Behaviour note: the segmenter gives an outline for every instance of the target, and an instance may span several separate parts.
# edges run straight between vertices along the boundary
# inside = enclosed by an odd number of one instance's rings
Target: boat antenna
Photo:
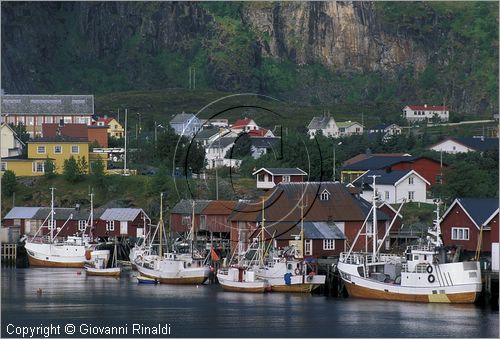
[[[434,202],[436,206],[436,212],[435,210],[436,215],[436,219],[434,221],[434,226],[432,230],[428,230],[428,233],[434,236],[436,240],[430,240],[435,246],[439,247],[443,245],[441,234],[439,207],[440,203],[441,205],[442,203],[440,199],[435,199]]]
[[[94,194],[93,193],[93,188],[89,194],[90,196],[90,231],[92,234],[93,220],[93,198]]]
[[[262,212],[261,231],[261,247],[260,245],[261,256],[260,261],[262,266],[264,266],[264,252],[263,254],[264,248],[264,242],[265,238],[264,233],[264,226],[265,218],[264,214],[265,202],[265,198],[266,197],[262,196]]]
[[[159,254],[160,258],[163,257],[163,192],[161,192],[160,197],[160,217],[158,226],[159,228],[160,245],[159,250]]]
[[[53,187],[50,188],[51,192],[51,201],[50,228],[50,238],[52,244],[54,240],[54,217],[55,212],[54,211],[54,192],[55,188]]]

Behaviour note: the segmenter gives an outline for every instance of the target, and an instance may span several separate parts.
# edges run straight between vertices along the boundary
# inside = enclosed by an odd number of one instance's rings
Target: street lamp
[[[336,146],[340,146],[342,143],[343,142],[338,142],[336,145],[334,142],[333,147],[333,180],[335,183],[336,175]]]
[[[154,124],[155,132],[155,146],[157,142],[157,129],[158,127],[164,129],[166,128],[160,124],[158,124],[155,120]]]

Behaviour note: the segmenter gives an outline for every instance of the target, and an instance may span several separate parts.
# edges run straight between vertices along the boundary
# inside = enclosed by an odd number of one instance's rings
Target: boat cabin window
[[[419,260],[419,256],[418,255],[414,255],[413,259],[415,260]]]
[[[287,267],[288,270],[292,270],[293,268],[292,264],[288,264]]]

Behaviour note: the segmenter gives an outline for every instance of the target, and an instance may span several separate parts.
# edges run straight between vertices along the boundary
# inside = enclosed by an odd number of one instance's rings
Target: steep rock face
[[[275,58],[291,60],[298,64],[320,63],[333,70],[340,71],[376,71],[391,72],[397,68],[412,64],[418,70],[422,70],[427,65],[427,55],[411,40],[385,34],[378,26],[373,5],[369,2],[321,2],[258,3],[250,6],[245,10],[244,21],[259,33],[263,54]]]

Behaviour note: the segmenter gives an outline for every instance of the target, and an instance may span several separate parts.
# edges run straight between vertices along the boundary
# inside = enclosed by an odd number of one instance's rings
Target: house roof
[[[376,185],[395,185],[408,176],[412,173],[421,178],[425,182],[430,185],[430,183],[416,172],[413,170],[395,170],[390,172],[383,170],[370,170],[365,173],[357,178],[353,182],[354,186],[358,187],[364,183],[370,185],[373,183],[371,176],[374,175],[380,176],[376,180]]]
[[[85,220],[89,218],[90,214],[90,210],[82,208],[78,209],[72,208],[54,208],[55,213],[54,218],[56,220],[67,220],[68,218],[71,220]],[[45,220],[50,214],[50,207],[41,207],[37,212],[33,218],[39,220]],[[98,219],[101,215],[103,211],[102,209],[94,209],[94,219]]]
[[[221,137],[216,140],[207,147],[212,148],[225,148],[230,145],[234,143],[236,139],[235,137]]]
[[[488,223],[499,211],[499,202],[498,198],[457,198],[450,206],[441,219],[444,219],[457,203],[470,218],[479,229],[482,224],[484,225]]]
[[[109,208],[104,211],[104,212],[100,217],[100,219],[105,220],[131,221],[135,220],[140,213],[144,211],[143,210],[139,208]]]
[[[465,137],[462,138],[449,138],[445,140],[440,142],[433,146],[431,148],[436,146],[448,140],[452,140],[469,148],[479,151],[498,150],[499,148],[499,138],[483,138]]]
[[[249,140],[251,141],[251,145],[256,148],[273,148],[277,144],[280,139],[281,138],[273,137],[253,137]]]
[[[5,127],[5,128],[9,129],[12,133],[14,138],[20,143],[24,146],[25,144],[19,137],[13,128],[8,124],[2,122],[0,126],[0,129]]]
[[[94,122],[92,123],[95,125],[100,122],[103,122],[105,126],[108,126],[111,121],[115,119],[112,117],[103,118],[105,117],[100,117]]]
[[[4,219],[32,219],[41,207],[14,207],[5,215]]]
[[[251,123],[253,120],[249,118],[243,118],[245,119],[240,119],[235,121],[231,127],[234,128],[243,128]]]
[[[200,140],[209,139],[220,132],[220,128],[216,127],[205,127],[204,129],[200,131],[196,134],[195,139]]]
[[[273,190],[264,195],[265,199],[265,216],[266,221],[273,222],[280,221],[299,222],[301,218],[301,200],[307,205],[304,209],[304,220],[309,221],[362,221],[367,215],[371,206],[363,199],[356,199],[341,183],[335,182],[302,182],[298,183],[281,183],[275,186]],[[232,220],[236,220],[254,222],[260,221],[262,217],[262,202],[259,198],[259,200],[248,202],[243,206],[238,206],[238,211],[229,217]],[[330,194],[330,200],[320,200],[320,195],[326,189]],[[387,216],[379,212],[378,216],[380,220],[387,220]]]
[[[252,175],[255,175],[262,171],[264,171],[272,175],[298,175],[302,176],[307,174],[306,172],[298,168],[261,168],[258,170],[253,172]]]
[[[361,126],[361,124],[355,121],[346,121],[344,122],[337,122],[337,127],[340,128],[347,128],[357,124]]]
[[[94,110],[94,95],[2,95],[1,100],[1,108],[2,114],[19,115],[92,115]]]
[[[61,136],[39,138],[28,141],[28,144],[48,143],[57,142],[62,142],[81,143],[88,143],[88,136],[82,137],[76,137],[72,136],[60,135]]]
[[[183,124],[189,122],[191,119],[196,118],[194,114],[182,112],[181,114],[177,114],[170,122],[172,124]]]
[[[193,211],[192,202],[194,200],[189,200],[183,199],[177,203],[173,208],[170,213],[183,214],[187,214],[191,215]],[[209,200],[195,200],[195,204],[194,209],[195,214],[202,214],[202,211],[208,206],[209,202]]]
[[[408,154],[398,153],[381,153],[373,154],[361,153],[343,162],[344,167],[358,162],[375,156],[380,157],[396,157],[409,156]]]
[[[422,157],[410,156],[383,156],[375,155],[368,158],[343,166],[342,170],[371,170],[382,169],[395,164],[403,162],[412,162]]]
[[[257,137],[264,137],[269,131],[268,129],[262,128],[258,130],[251,130],[246,133],[252,138]]]
[[[237,203],[236,201],[213,200],[211,200],[202,211],[201,213],[207,215],[230,215],[234,210]]]
[[[316,222],[304,221],[304,239],[329,239],[342,240],[346,238],[340,229],[336,226],[334,222]],[[278,240],[285,240],[294,239],[301,233],[301,223],[287,222],[274,222],[276,223],[265,224],[266,238],[270,238],[272,237]],[[258,226],[252,233],[251,238],[256,237],[261,231]]]
[[[307,128],[310,129],[325,129],[332,118],[329,116],[321,116],[319,117],[313,117]]]
[[[88,135],[87,124],[64,124],[63,126],[59,126],[59,124],[55,123],[49,124],[45,122],[42,126],[42,134],[44,138],[55,138],[59,136],[66,137],[74,137],[78,138],[87,139]]]
[[[446,111],[450,109],[446,106],[440,106],[418,105],[408,105],[409,108],[413,110],[420,110],[439,111]]]

